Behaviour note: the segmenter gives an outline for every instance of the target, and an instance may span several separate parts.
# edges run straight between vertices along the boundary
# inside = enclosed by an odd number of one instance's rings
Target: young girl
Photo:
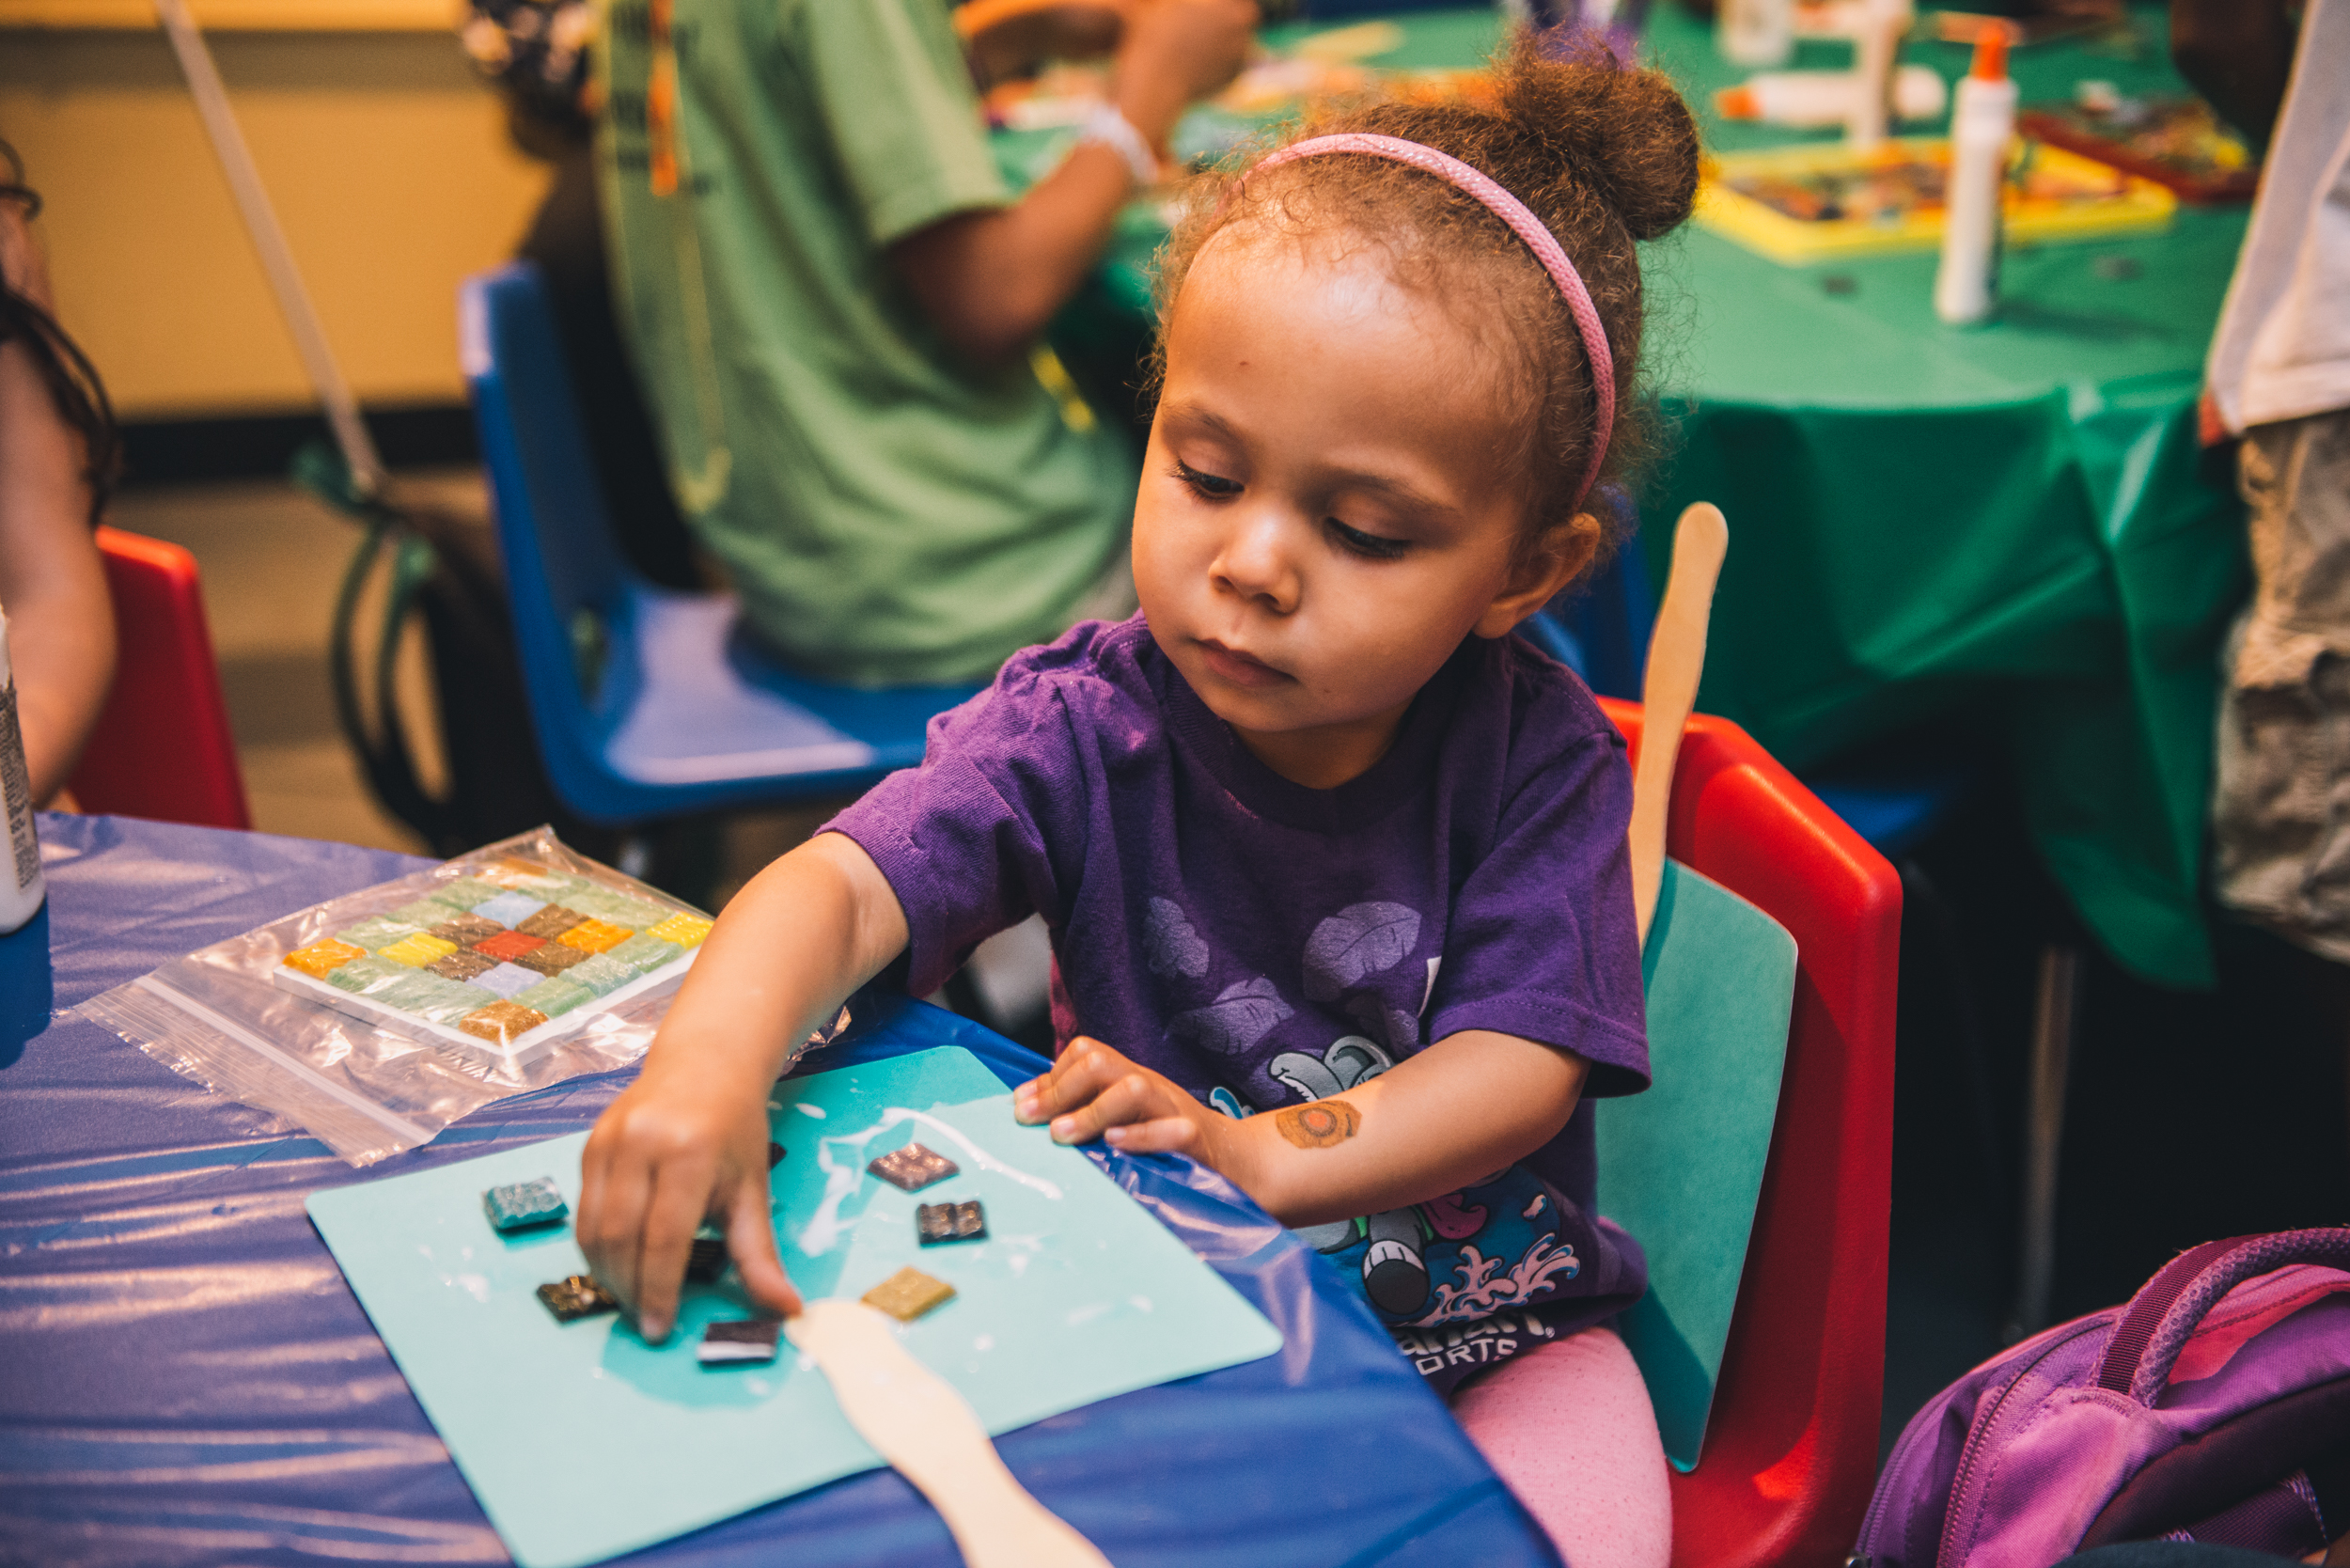
[[[656,1340],[669,1330],[691,1231],[707,1217],[723,1224],[745,1287],[774,1311],[797,1309],[769,1228],[765,1104],[779,1065],[851,990],[904,954],[916,995],[935,988],[984,936],[1041,911],[1055,940],[1055,1067],[1015,1093],[1016,1113],[1063,1142],[1183,1152],[1214,1168],[1332,1256],[1441,1389],[1466,1427],[1577,1566],[1666,1562],[1670,1527],[1664,1462],[1639,1376],[1606,1322],[1644,1287],[1638,1249],[1594,1211],[1590,1097],[1637,1091],[1649,1074],[1625,844],[1630,792],[1622,741],[1575,677],[1508,634],[1583,572],[1606,542],[1588,494],[1631,464],[1642,286],[1635,246],[1687,215],[1697,144],[1686,108],[1653,73],[1545,60],[1523,41],[1497,69],[1495,106],[1385,104],[1348,112],[1197,196],[1164,263],[1160,399],[1134,523],[1136,619],[1086,625],[1007,663],[991,690],[935,722],[922,766],[896,775],[751,883],[726,910],[634,1084],[604,1114],[588,1144],[577,1230],[591,1262]]]

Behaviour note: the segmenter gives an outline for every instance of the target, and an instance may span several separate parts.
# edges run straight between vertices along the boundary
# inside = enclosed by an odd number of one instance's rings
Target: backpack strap
[[[2217,1240],[2187,1250],[2155,1274],[2126,1305],[2098,1368],[2097,1386],[2152,1406],[2164,1391],[2176,1358],[2206,1313],[2243,1281],[2292,1264],[2311,1263],[2350,1270],[2350,1228],[2320,1228]]]

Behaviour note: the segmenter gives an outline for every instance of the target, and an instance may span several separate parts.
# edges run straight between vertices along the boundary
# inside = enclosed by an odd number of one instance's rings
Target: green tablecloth
[[[1856,259],[1791,270],[1695,228],[1651,247],[1653,374],[1680,430],[1644,510],[1662,531],[1688,500],[1713,499],[1730,517],[1732,543],[1716,605],[1701,707],[1737,720],[1799,773],[1898,730],[1988,716],[2004,742],[2039,850],[2092,930],[2123,966],[2160,984],[2208,985],[2213,971],[2199,896],[2220,637],[2247,586],[2239,504],[2201,460],[2193,418],[2202,359],[2244,226],[2243,209],[2182,210],[2165,232],[2009,251],[1999,322],[1968,332],[1942,327],[1930,311],[1933,255]],[[2164,55],[2164,12],[2137,8],[2138,53],[2063,43],[2018,50],[2013,64],[2026,102],[2070,96],[2076,79],[2104,77],[2128,91],[2182,90]],[[1688,88],[1720,149],[1789,140],[1787,132],[1713,122],[1709,94],[1739,74],[1715,57],[1706,30],[1666,4],[1651,22],[1646,49]],[[1137,207],[1071,330],[1138,337],[1145,329],[1157,217]],[[1378,64],[1466,65],[1498,37],[1493,16],[1474,10],[1404,16],[1405,44]],[[1955,79],[1966,58],[1955,46],[1917,43],[1904,55]],[[1007,138],[1007,162],[1030,163],[1046,151],[1032,139]],[[1806,44],[1800,64],[1837,65],[1841,46]]]

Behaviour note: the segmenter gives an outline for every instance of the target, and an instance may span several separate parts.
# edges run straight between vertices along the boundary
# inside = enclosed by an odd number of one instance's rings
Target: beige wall
[[[454,341],[454,290],[461,277],[509,255],[545,184],[544,171],[509,148],[497,101],[475,81],[449,32],[218,33],[211,39],[240,119],[344,370],[364,401],[448,401],[463,397]],[[0,28],[0,135],[15,145],[48,205],[42,220],[63,320],[98,365],[126,418],[286,411],[309,402],[298,362],[162,34],[149,30]]]

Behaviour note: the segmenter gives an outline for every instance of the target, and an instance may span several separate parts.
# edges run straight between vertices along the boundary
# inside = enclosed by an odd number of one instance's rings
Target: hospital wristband
[[[1109,148],[1126,163],[1137,187],[1148,188],[1160,179],[1160,164],[1147,140],[1113,103],[1104,102],[1094,109],[1084,123],[1078,137],[1078,145],[1092,143]]]

